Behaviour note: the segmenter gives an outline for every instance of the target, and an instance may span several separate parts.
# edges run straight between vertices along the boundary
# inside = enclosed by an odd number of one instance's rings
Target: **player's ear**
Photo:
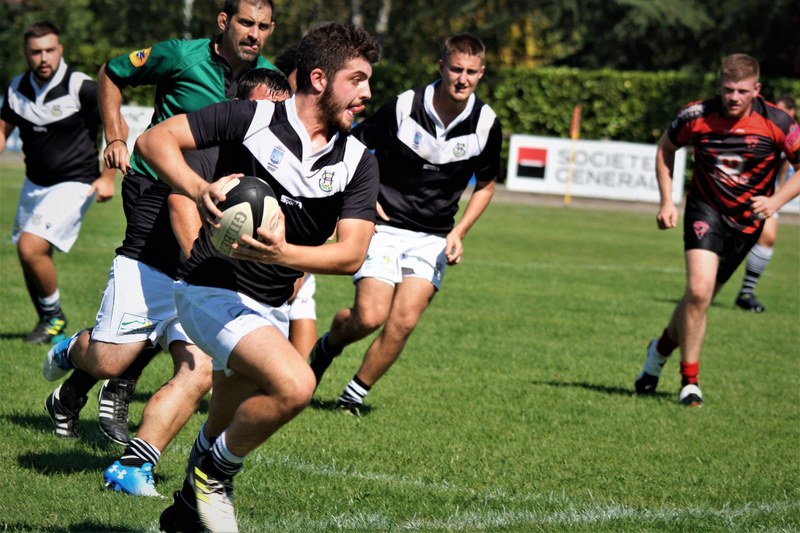
[[[228,23],[228,15],[224,12],[219,12],[217,20],[218,26],[220,30],[224,31]]]
[[[755,92],[754,96],[760,96],[761,83],[759,83],[757,82],[754,87],[755,88]]]
[[[319,68],[315,68],[310,75],[311,86],[315,89],[316,92],[321,93],[325,90],[328,84],[328,80],[326,75],[323,70]]]

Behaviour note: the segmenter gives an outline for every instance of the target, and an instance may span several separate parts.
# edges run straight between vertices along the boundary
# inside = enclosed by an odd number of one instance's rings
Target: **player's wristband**
[[[127,148],[127,144],[125,140],[123,139],[115,139],[110,141],[109,140],[106,144],[106,147],[115,142],[121,142],[125,144]]]

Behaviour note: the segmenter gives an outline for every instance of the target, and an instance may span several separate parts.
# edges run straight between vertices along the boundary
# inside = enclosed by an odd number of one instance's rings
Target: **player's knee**
[[[188,399],[194,398],[198,401],[211,389],[213,372],[212,359],[195,346],[182,343],[174,343],[169,347],[173,360],[173,377],[170,382],[185,392]]]
[[[111,379],[120,375],[135,359],[135,354],[132,358],[123,353],[117,353],[118,347],[123,345],[110,344],[99,342],[91,342],[87,349],[83,360],[82,369],[97,379]]]
[[[353,314],[355,325],[355,329],[360,333],[362,338],[372,333],[382,326],[386,322],[388,314],[388,310],[384,310],[379,308],[371,308],[359,310]]]
[[[17,245],[17,253],[20,260],[23,264],[28,264],[34,262],[38,259],[49,256],[51,248],[50,244],[45,240],[35,235],[27,233],[23,233],[19,238]]]
[[[714,289],[714,284],[713,281],[709,283],[705,282],[699,282],[693,283],[687,286],[684,297],[686,303],[693,306],[708,307],[713,299]]]
[[[316,383],[313,372],[306,366],[301,368],[302,371],[296,372],[294,376],[284,382],[277,393],[277,399],[285,416],[293,417],[300,413],[310,402],[313,395]]]

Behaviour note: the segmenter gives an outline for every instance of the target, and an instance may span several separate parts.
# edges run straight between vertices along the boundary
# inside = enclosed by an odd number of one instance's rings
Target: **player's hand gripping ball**
[[[233,251],[232,246],[235,243],[243,244],[241,240],[243,235],[248,235],[254,238],[258,237],[256,231],[258,227],[270,230],[274,229],[279,219],[280,208],[274,192],[268,184],[259,178],[251,176],[244,176],[230,181],[224,186],[222,191],[227,198],[216,206],[223,214],[219,221],[220,227],[211,231],[211,241],[217,250],[224,255],[231,256]]]

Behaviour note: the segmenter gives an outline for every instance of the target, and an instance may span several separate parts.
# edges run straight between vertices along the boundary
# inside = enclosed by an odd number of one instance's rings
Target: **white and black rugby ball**
[[[251,176],[244,176],[230,181],[223,187],[222,192],[227,198],[216,205],[223,214],[219,222],[220,228],[211,230],[211,242],[218,251],[224,255],[230,256],[233,252],[232,245],[236,243],[242,244],[241,238],[245,234],[257,239],[256,228],[274,229],[279,219],[280,207],[274,192],[266,182],[259,178]]]

